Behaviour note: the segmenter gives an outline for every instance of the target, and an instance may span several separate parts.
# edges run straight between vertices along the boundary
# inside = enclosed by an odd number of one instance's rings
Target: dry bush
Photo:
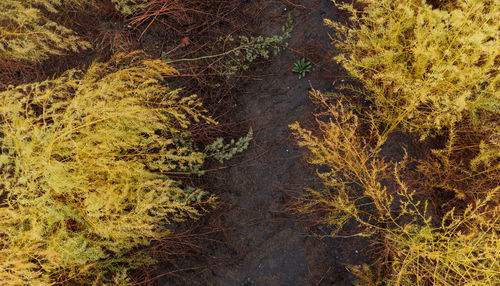
[[[51,285],[56,282],[102,285],[107,281],[126,282],[126,271],[149,261],[147,257],[129,254],[130,250],[169,233],[168,223],[199,217],[202,204],[209,203],[214,199],[201,190],[186,185],[165,175],[173,170],[197,174],[206,156],[192,147],[187,137],[190,124],[202,120],[214,123],[204,112],[196,96],[180,97],[177,90],[171,90],[162,83],[162,76],[177,73],[174,69],[159,60],[143,60],[140,53],[120,54],[107,63],[95,63],[87,71],[71,70],[52,80],[10,88],[0,94],[1,107],[0,112],[1,176],[0,237],[0,279],[3,285]]]
[[[361,81],[371,101],[371,111],[378,122],[383,122],[386,126],[383,133],[387,134],[400,127],[409,131],[414,131],[424,138],[436,130],[448,137],[445,149],[432,151],[428,158],[421,161],[415,181],[420,193],[434,194],[437,199],[447,192],[454,194],[446,204],[464,206],[500,183],[496,177],[500,170],[500,148],[498,144],[500,103],[500,45],[499,34],[500,0],[486,1],[431,1],[430,5],[425,0],[385,1],[362,0],[352,4],[339,4],[340,8],[347,10],[351,14],[349,26],[326,20],[327,25],[334,27],[337,31],[334,43],[342,53],[336,58],[352,75]]]
[[[346,222],[354,215],[358,215],[353,207],[352,202],[363,199],[365,197],[376,198],[370,203],[382,214],[386,213],[385,207],[390,204],[387,189],[379,183],[390,175],[389,164],[376,156],[385,140],[379,133],[374,123],[366,125],[359,121],[354,112],[345,108],[340,102],[332,106],[320,91],[313,90],[311,94],[312,100],[322,106],[326,111],[321,116],[327,115],[332,117],[328,121],[316,120],[321,137],[314,136],[311,131],[301,128],[298,122],[290,126],[299,142],[298,144],[309,149],[308,160],[310,164],[327,166],[326,171],[317,173],[327,189],[320,191],[309,189],[306,196],[302,198],[298,210],[302,212],[316,212],[321,211],[326,223],[335,227],[334,234],[341,229]],[[365,137],[359,136],[362,127],[367,127],[369,135]],[[365,192],[360,195],[352,184],[355,181]]]
[[[368,267],[352,269],[366,285],[495,285],[500,282],[500,239],[498,235],[500,224],[500,152],[499,137],[500,75],[498,71],[500,56],[499,28],[500,2],[495,0],[432,1],[432,6],[423,0],[383,1],[360,0],[352,4],[337,4],[351,14],[349,25],[325,21],[337,30],[334,42],[341,52],[337,59],[349,73],[360,81],[367,92],[371,106],[354,106],[351,102],[331,104],[321,93],[313,92],[313,99],[321,103],[326,112],[318,118],[319,136],[295,124],[291,126],[301,145],[308,148],[310,164],[321,165],[319,175],[325,185],[322,190],[309,190],[298,206],[298,211],[318,213],[323,221],[333,226],[336,233],[349,220],[356,220],[362,229],[359,235],[376,235],[388,256],[386,260],[377,260],[375,269]],[[437,131],[442,134],[444,148],[434,150],[419,160],[406,157],[400,162],[392,162],[380,157],[380,151],[390,133],[397,128],[415,132],[423,138]]]
[[[484,198],[488,191],[500,185],[500,155],[499,128],[493,129],[475,129],[470,126],[454,126],[449,129],[448,139],[444,148],[431,150],[427,157],[421,160],[411,176],[412,186],[420,192],[432,198],[435,208],[441,215],[454,208],[464,209],[469,204],[479,198]],[[498,121],[490,121],[498,125]]]
[[[418,132],[423,136],[434,130],[441,130],[465,119],[469,120],[478,128],[490,125],[489,119],[493,116],[497,116],[500,110],[500,74],[498,70],[500,63],[500,0],[478,0],[440,1],[437,10],[423,0],[405,0],[401,1],[381,0],[360,0],[355,3],[363,5],[336,4],[351,13],[349,26],[325,20],[327,25],[335,28],[334,43],[342,52],[336,58],[347,70],[351,75],[360,80],[368,91],[378,118],[385,120],[391,130],[400,124],[408,130]]]
[[[32,0],[28,1],[10,0],[5,0],[0,2],[0,58],[8,60],[25,60],[35,62],[39,62],[47,59],[52,55],[62,55],[71,52],[77,52],[91,47],[90,43],[84,40],[74,31],[67,27],[62,23],[53,20],[62,12],[73,9],[85,9],[87,5],[98,5],[94,0],[72,0],[68,1],[56,0]],[[145,7],[147,1],[143,0],[111,0],[116,9],[124,15],[128,15]]]
[[[149,2],[152,2],[149,0],[111,0],[117,10],[124,15],[129,15],[133,14],[133,13],[146,8]],[[89,1],[87,0],[82,0],[84,1]]]
[[[50,13],[57,13],[57,7],[62,3],[58,0],[37,0],[29,1],[5,0],[0,3],[0,58],[12,60],[26,60],[36,62],[46,59],[51,55],[58,55],[66,53],[70,51],[77,51],[91,47],[89,43],[81,39],[71,30],[49,19],[43,11]]]
[[[500,171],[500,147],[498,143],[500,103],[500,45],[499,34],[500,0],[486,1],[469,0],[453,1],[412,1],[380,1],[362,0],[352,4],[339,4],[340,8],[347,10],[351,14],[349,26],[326,20],[327,25],[334,27],[337,31],[334,43],[342,53],[336,58],[352,75],[361,81],[371,101],[371,112],[377,121],[385,124],[384,136],[397,128],[414,131],[423,138],[435,131],[440,131],[447,139],[446,148],[432,151],[427,158],[421,160],[413,184],[422,193],[440,198],[445,193],[451,193],[447,206],[435,205],[445,213],[455,205],[464,208],[478,197],[484,198],[485,193],[499,184],[497,177]]]
[[[499,170],[477,176],[471,181],[491,182],[481,188],[479,196],[472,183],[466,193],[476,193],[476,200],[468,200],[465,209],[450,208],[443,216],[437,216],[429,206],[426,199],[416,195],[418,189],[408,188],[406,181],[408,170],[406,166],[407,158],[400,162],[392,162],[380,157],[380,150],[386,139],[378,128],[375,120],[364,121],[340,102],[330,103],[320,92],[312,91],[313,100],[321,104],[326,111],[318,115],[319,135],[314,135],[312,131],[301,128],[298,123],[290,125],[300,145],[308,148],[308,162],[318,166],[318,174],[325,188],[319,190],[307,190],[307,195],[300,199],[296,209],[300,212],[319,214],[322,222],[332,226],[334,233],[339,232],[347,221],[354,220],[361,226],[360,236],[377,236],[382,242],[390,260],[373,263],[379,268],[375,273],[370,267],[354,270],[366,285],[466,285],[496,285],[500,280],[500,238],[497,233],[500,226],[500,188],[497,181]],[[429,164],[436,163],[420,180],[435,180],[428,174],[443,167],[438,160],[427,159]],[[464,177],[452,177],[447,180],[458,180]],[[422,169],[429,167],[421,164]],[[379,273],[388,273],[385,277]]]

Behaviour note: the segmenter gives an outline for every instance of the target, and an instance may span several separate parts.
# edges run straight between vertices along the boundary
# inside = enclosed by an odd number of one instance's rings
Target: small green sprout
[[[302,58],[302,59],[295,63],[293,68],[292,71],[298,73],[299,75],[299,80],[304,77],[305,77],[306,73],[311,71],[312,67],[312,66],[310,62],[306,62],[305,58]]]
[[[166,58],[167,53],[164,51],[163,50],[160,58],[166,62],[164,63],[168,63],[167,64],[171,62],[173,60],[170,58]]]

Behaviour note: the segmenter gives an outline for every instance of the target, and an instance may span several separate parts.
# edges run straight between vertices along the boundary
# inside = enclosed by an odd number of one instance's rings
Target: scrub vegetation
[[[76,52],[80,50],[89,48],[90,44],[76,35],[76,33],[63,25],[56,23],[47,14],[57,14],[61,4],[60,0],[37,0],[29,1],[5,0],[0,3],[0,59],[25,60],[35,62],[47,59],[51,55],[60,55],[71,51]]]
[[[177,71],[160,60],[141,59],[141,53],[115,55],[108,63],[94,63],[87,71],[71,70],[52,80],[15,87],[0,93],[2,122],[1,129],[2,198],[0,229],[2,233],[0,277],[4,285],[18,285],[27,284],[48,285],[68,279],[80,283],[99,284],[124,273],[147,259],[128,254],[132,248],[144,245],[169,233],[168,224],[198,217],[203,209],[202,203],[208,205],[215,199],[208,195],[200,195],[202,191],[182,184],[163,174],[173,170],[197,173],[204,161],[204,155],[184,140],[190,125],[200,120],[216,123],[206,115],[197,96],[180,97],[178,91],[170,89],[161,82],[162,74],[173,74]]]
[[[160,277],[172,275],[182,285],[212,283],[182,276],[196,273],[198,260],[185,258],[208,250],[206,257],[224,253],[246,253],[241,265],[259,258],[258,268],[277,265],[274,259],[250,253],[263,250],[246,239],[263,235],[279,239],[284,232],[291,242],[278,252],[270,239],[268,253],[284,253],[293,248],[292,259],[307,261],[308,276],[323,260],[321,252],[301,253],[317,244],[306,242],[295,222],[282,230],[274,217],[288,196],[281,192],[266,194],[281,187],[283,174],[305,180],[306,174],[293,159],[300,156],[281,157],[272,136],[285,139],[281,130],[291,122],[308,117],[295,92],[306,90],[300,79],[307,75],[311,99],[319,107],[312,124],[297,121],[289,127],[321,183],[299,195],[293,209],[329,226],[330,237],[342,236],[347,227],[351,237],[370,237],[375,255],[364,264],[348,267],[362,285],[499,285],[500,277],[500,0],[362,0],[333,2],[348,18],[323,20],[332,33],[333,46],[320,48],[318,26],[308,31],[306,16],[314,14],[319,23],[326,14],[291,1],[177,0],[1,0],[0,11],[0,285],[148,285]],[[206,179],[205,174],[240,165],[227,162],[251,146],[255,130],[257,158],[266,157],[265,177],[256,183],[252,175],[259,167],[255,158],[244,158],[252,167],[227,172],[236,178]],[[343,67],[352,79],[331,94],[315,90],[312,83],[345,76],[327,74],[333,61]],[[226,263],[213,264],[202,279],[215,276],[248,275]],[[261,79],[256,85],[271,87],[269,93],[251,100],[235,100],[246,93],[249,80]],[[236,190],[225,197],[234,205],[200,223],[200,218],[218,205],[227,184]],[[265,61],[285,51],[291,57],[279,59],[287,68],[265,69]],[[278,122],[263,124],[266,112],[280,114]],[[287,43],[296,29],[303,38],[290,48]],[[328,265],[317,284],[336,271]],[[398,137],[412,138],[410,146],[399,146]],[[275,15],[264,21],[241,15]],[[219,248],[202,246],[221,243],[225,239],[232,242]],[[256,22],[262,27],[263,35],[251,31]],[[290,273],[278,277],[262,276],[260,281],[273,281]],[[291,73],[290,58],[302,58],[293,68]],[[263,224],[254,214],[274,219]],[[166,268],[160,273],[151,266],[156,263]],[[291,7],[302,16],[292,19]],[[289,116],[300,109],[302,113],[290,120]],[[277,3],[280,9],[263,12]],[[288,266],[287,255],[278,264]],[[281,113],[272,108],[292,108]],[[278,163],[289,169],[275,170]],[[242,230],[252,220],[251,230]],[[330,53],[335,59],[324,60]]]
[[[196,135],[195,125],[216,126],[217,122],[209,116],[198,96],[188,94],[180,88],[170,88],[165,79],[180,74],[175,68],[161,59],[153,59],[144,52],[134,51],[115,55],[103,62],[94,62],[87,67],[70,69],[50,79],[17,86],[10,85],[0,93],[0,178],[0,285],[126,285],[131,283],[129,272],[155,262],[143,249],[154,241],[160,240],[172,233],[172,226],[187,220],[195,220],[215,205],[216,197],[188,180],[175,179],[172,174],[196,177],[203,175],[202,167],[206,160],[227,160],[246,149],[252,138],[252,130],[242,139],[225,144],[223,138],[214,138],[206,148],[196,145],[192,138]],[[12,66],[22,61],[36,63],[69,53],[76,53],[93,47],[75,32],[52,20],[64,9],[82,9],[94,1],[67,1],[49,0],[21,1],[7,0],[0,3],[0,57]],[[118,11],[126,15],[145,7],[145,1],[112,1]]]
[[[325,95],[318,91],[311,92],[311,99],[326,111],[316,116],[317,130],[308,130],[295,123],[291,127],[300,145],[308,148],[308,162],[321,167],[318,172],[324,187],[309,191],[296,205],[296,211],[316,214],[321,221],[331,225],[334,236],[350,221],[357,221],[360,230],[358,235],[376,237],[381,255],[370,265],[350,268],[358,275],[361,285],[494,285],[500,283],[500,239],[498,232],[500,225],[500,152],[498,119],[500,114],[500,50],[499,31],[500,1],[442,1],[433,5],[424,1],[383,1],[358,1],[354,4],[336,4],[351,14],[348,25],[325,20],[328,26],[335,28],[334,44],[341,52],[335,59],[362,84],[363,91],[347,85],[343,89],[358,90],[358,96],[368,101],[367,105],[342,94]],[[405,149],[403,159],[397,160],[381,152],[387,144],[398,144],[388,139],[396,130],[421,139],[415,144],[426,144],[423,139],[431,137],[435,142],[428,153],[413,159]]]

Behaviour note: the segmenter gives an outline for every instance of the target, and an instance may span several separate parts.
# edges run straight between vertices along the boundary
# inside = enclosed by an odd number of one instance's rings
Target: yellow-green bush
[[[361,0],[355,4],[337,4],[351,14],[349,25],[325,20],[327,25],[336,28],[334,43],[342,53],[335,58],[346,68],[348,72],[362,83],[372,104],[369,113],[374,115],[374,119],[385,126],[381,134],[385,136],[399,126],[408,131],[415,131],[424,138],[434,131],[445,130],[442,134],[449,135],[445,150],[435,150],[419,165],[419,170],[424,179],[421,186],[428,192],[438,189],[454,192],[457,198],[470,202],[479,194],[498,183],[492,175],[497,173],[500,168],[500,147],[498,143],[500,106],[500,20],[500,0],[482,1],[474,0],[440,1],[411,0],[395,1],[383,1]]]
[[[321,104],[326,111],[317,122],[319,129],[318,135],[295,124],[291,126],[300,144],[309,150],[309,163],[321,166],[319,176],[324,184],[322,190],[309,190],[296,207],[298,211],[315,214],[338,233],[349,219],[357,221],[361,227],[360,236],[377,236],[388,258],[374,263],[375,267],[352,268],[365,285],[496,285],[500,283],[500,180],[499,114],[500,110],[500,1],[463,0],[453,1],[440,1],[432,6],[423,0],[360,0],[353,4],[337,4],[351,14],[349,25],[326,20],[326,24],[336,29],[334,43],[341,53],[336,58],[364,87],[371,106],[355,106],[354,102],[341,103],[348,97],[338,95],[339,101],[334,103],[317,91],[312,92],[313,100]],[[415,132],[424,137],[437,130],[445,136],[444,148],[432,151],[420,160],[406,157],[400,162],[393,162],[382,157],[380,153],[390,133],[397,128]],[[324,114],[331,115],[326,121]]]
[[[0,2],[0,57],[4,59],[16,60],[40,61],[48,58],[49,55],[58,55],[66,53],[70,51],[77,51],[91,47],[89,43],[81,39],[71,30],[49,19],[42,11],[42,9],[51,13],[57,13],[56,7],[60,4],[60,0],[34,0],[30,1],[8,0],[4,0]]]
[[[132,14],[137,11],[145,8],[147,4],[148,0],[111,0],[111,1],[115,6],[118,11],[125,15],[129,15]]]
[[[428,156],[420,161],[416,169],[417,177],[425,178],[425,180],[417,180],[419,191],[429,194],[434,194],[438,197],[447,192],[449,201],[439,206],[445,212],[454,206],[464,208],[466,204],[474,201],[478,198],[483,198],[488,190],[500,184],[500,124],[490,121],[491,126],[497,124],[496,128],[476,129],[472,126],[463,125],[451,127],[448,132],[448,136],[445,147],[441,149],[433,149]]]
[[[467,201],[466,209],[452,208],[441,218],[428,205],[429,201],[422,197],[421,190],[407,187],[408,173],[411,169],[405,167],[409,157],[400,162],[392,162],[381,157],[380,150],[387,139],[377,127],[376,120],[362,120],[340,102],[333,104],[321,93],[313,91],[313,100],[321,104],[325,110],[318,119],[319,135],[303,128],[297,123],[290,125],[300,144],[308,149],[308,162],[319,167],[318,174],[325,186],[320,190],[308,190],[297,206],[297,211],[319,215],[322,222],[332,226],[334,234],[342,228],[347,221],[354,220],[360,224],[360,236],[375,236],[379,238],[389,256],[389,261],[377,261],[376,265],[385,267],[384,271],[373,271],[369,268],[353,269],[363,280],[365,285],[497,285],[500,281],[500,238],[498,232],[500,225],[500,188],[498,181],[500,170],[491,170],[485,177],[476,176],[479,180],[491,184],[483,184],[481,190],[473,189],[474,185],[467,192],[475,195],[476,199]],[[441,167],[438,161],[428,161],[429,173]],[[462,181],[463,177],[452,177],[448,180]],[[422,175],[421,180],[433,179]],[[324,120],[326,114],[332,117],[328,120]],[[384,277],[375,273],[388,273]]]
[[[83,39],[73,31],[64,26],[64,24],[55,22],[48,17],[47,13],[55,14],[60,13],[62,9],[67,9],[70,7],[82,9],[83,5],[92,5],[93,0],[73,0],[69,1],[55,0],[28,0],[24,1],[16,0],[2,0],[0,3],[0,58],[10,60],[25,60],[35,62],[46,60],[50,55],[60,55],[79,51],[90,48],[91,44]],[[144,0],[111,0],[118,11],[125,15],[129,15],[138,10],[144,8],[146,4]]]
[[[336,58],[347,70],[353,76],[361,81],[363,85],[369,92],[368,96],[374,104],[374,110],[380,120],[387,121],[390,129],[401,123],[406,129],[419,132],[425,135],[431,130],[438,130],[448,127],[465,118],[471,119],[477,126],[488,125],[491,113],[498,115],[500,109],[500,30],[500,0],[472,0],[442,1],[440,8],[434,8],[424,0],[359,0],[357,7],[365,7],[361,10],[357,9],[351,4],[336,4],[341,8],[346,10],[351,14],[349,26],[325,19],[327,25],[335,28],[334,43],[342,52]]]
[[[102,285],[112,269],[122,275],[131,265],[140,264],[140,257],[127,257],[128,251],[167,234],[168,223],[199,217],[198,201],[212,201],[202,192],[166,176],[168,171],[198,172],[205,154],[194,150],[185,137],[190,123],[201,120],[214,122],[205,115],[197,96],[181,97],[176,90],[171,90],[162,83],[162,75],[175,74],[175,70],[159,60],[143,60],[138,53],[127,55],[118,55],[107,63],[94,63],[87,71],[71,70],[52,80],[12,88],[0,93],[0,163],[2,167],[0,197],[0,285],[50,285],[57,281],[77,281]]]

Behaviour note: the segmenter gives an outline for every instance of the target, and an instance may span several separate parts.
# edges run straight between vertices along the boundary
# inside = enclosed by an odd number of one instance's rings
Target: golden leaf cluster
[[[48,13],[58,13],[57,9],[62,2],[58,0],[35,0],[29,1],[7,0],[0,1],[0,58],[11,60],[24,60],[36,62],[46,59],[51,55],[60,55],[71,51],[75,52],[85,49],[90,48],[90,44],[79,37],[71,30],[58,23],[51,20],[42,10],[44,10]]]
[[[332,226],[333,236],[349,221],[356,221],[360,227],[359,236],[373,236],[378,238],[384,255],[371,266],[352,268],[364,285],[496,285],[500,283],[500,146],[499,142],[500,84],[500,2],[475,0],[441,1],[433,6],[422,0],[380,1],[362,0],[352,4],[336,4],[350,13],[350,22],[346,24],[325,20],[327,25],[335,28],[334,43],[341,53],[336,58],[352,76],[359,80],[365,90],[344,86],[367,96],[370,106],[362,106],[341,94],[328,97],[317,91],[312,92],[312,99],[323,107],[324,112],[317,115],[317,131],[306,130],[297,123],[290,125],[300,145],[308,148],[308,162],[318,166],[318,174],[325,187],[308,191],[294,207],[297,211],[316,215],[323,222]],[[383,157],[381,152],[393,130],[417,134],[421,139],[440,133],[440,144],[420,159],[410,158],[406,151],[403,161],[395,162]]]
[[[55,17],[50,17],[50,14],[56,15],[63,9],[70,7],[77,9],[81,9],[86,5],[92,5],[93,0],[72,0],[68,1],[56,0],[2,0],[0,3],[0,58],[8,60],[25,60],[33,62],[37,62],[45,60],[52,55],[62,55],[71,52],[76,52],[91,48],[91,44],[69,28],[65,27],[64,23],[59,23],[52,20]],[[117,10],[126,16],[146,7],[147,1],[141,0],[111,0]]]
[[[336,58],[350,74],[361,81],[368,92],[368,96],[374,104],[377,115],[395,125],[400,124],[408,130],[419,132],[425,136],[431,131],[446,128],[466,118],[480,126],[489,125],[488,116],[500,112],[500,30],[500,1],[466,0],[454,1],[440,9],[435,9],[424,0],[382,1],[360,0],[366,6],[362,11],[349,4],[337,4],[351,14],[349,26],[328,20],[324,22],[329,26],[335,28],[334,43],[342,52]]]
[[[320,189],[308,189],[305,195],[295,204],[294,209],[298,212],[315,215],[324,223],[332,227],[332,236],[337,235],[347,222],[354,220],[361,226],[358,236],[375,236],[381,239],[389,260],[375,262],[378,275],[370,268],[353,268],[365,285],[450,285],[496,285],[500,279],[500,239],[498,232],[500,225],[500,187],[498,183],[499,170],[490,170],[484,173],[474,173],[471,178],[460,177],[456,170],[466,166],[451,163],[451,170],[442,165],[444,160],[455,157],[451,155],[438,160],[434,155],[417,163],[420,182],[408,188],[407,181],[413,181],[408,155],[400,162],[389,161],[380,155],[381,149],[388,139],[377,127],[377,121],[360,119],[341,99],[335,103],[318,91],[312,91],[312,99],[323,106],[324,111],[318,115],[316,120],[319,130],[315,131],[304,129],[297,123],[290,125],[299,145],[308,149],[308,163],[318,166],[318,175],[324,186]],[[423,191],[437,192],[447,184],[465,179],[470,189],[462,188],[467,195],[465,210],[455,206],[449,206],[442,217],[429,204],[429,194]],[[389,269],[389,275],[382,275],[383,271],[381,265]],[[442,178],[442,173],[446,173],[450,177]]]
[[[183,97],[163,84],[162,76],[177,73],[174,69],[160,60],[144,60],[140,53],[116,55],[108,63],[93,63],[87,71],[71,70],[52,80],[10,88],[0,94],[0,163],[1,167],[0,212],[0,280],[3,285],[50,285],[63,279],[78,281],[82,276],[100,286],[113,261],[126,269],[138,258],[126,258],[128,251],[169,233],[168,224],[200,216],[199,202],[214,199],[165,175],[171,171],[197,172],[204,160],[204,154],[196,150],[183,139],[191,123],[201,120],[215,123],[205,115],[200,100],[195,96]]]

